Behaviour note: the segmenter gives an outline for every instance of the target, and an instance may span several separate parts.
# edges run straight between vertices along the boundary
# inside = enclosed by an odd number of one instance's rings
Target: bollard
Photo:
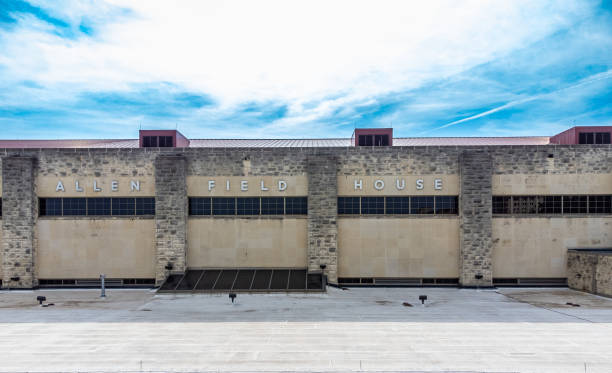
[[[103,274],[100,275],[101,287],[101,293],[100,297],[105,297],[105,275]]]

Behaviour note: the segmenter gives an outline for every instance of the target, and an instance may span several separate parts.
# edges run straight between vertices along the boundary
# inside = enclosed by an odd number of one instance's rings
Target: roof
[[[326,139],[191,139],[189,147],[196,148],[269,148],[280,147],[284,148],[315,147],[349,147],[353,146],[350,138],[328,138]],[[474,146],[519,145],[549,145],[551,139],[547,136],[531,137],[427,137],[393,138],[393,146]],[[81,140],[0,140],[0,148],[135,148],[139,147],[139,139],[85,139]]]

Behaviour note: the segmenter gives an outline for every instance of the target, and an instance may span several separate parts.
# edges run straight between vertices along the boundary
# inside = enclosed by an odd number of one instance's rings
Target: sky
[[[293,138],[350,137],[354,128],[394,127],[394,137],[451,136],[502,136],[553,135],[575,125],[612,125],[612,0],[404,1],[319,0],[239,1],[0,0],[0,139],[137,138],[139,129],[177,129],[190,138]]]

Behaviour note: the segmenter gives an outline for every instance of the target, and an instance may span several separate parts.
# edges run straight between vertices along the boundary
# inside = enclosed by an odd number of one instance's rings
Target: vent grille
[[[344,286],[391,286],[406,287],[429,286],[458,286],[459,283],[458,278],[339,278],[339,285]]]
[[[101,282],[99,278],[97,279],[39,279],[39,287],[43,288],[66,287],[81,287],[85,288],[90,287],[101,287]],[[105,281],[105,287],[152,287],[156,284],[154,279],[107,279]]]

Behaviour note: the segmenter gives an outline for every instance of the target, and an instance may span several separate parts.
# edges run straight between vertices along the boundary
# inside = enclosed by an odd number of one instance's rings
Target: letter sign
[[[134,181],[133,179],[131,182],[131,191],[140,191],[140,181],[138,180]]]
[[[77,181],[75,181],[75,189],[77,192],[81,192],[84,190],[79,186],[79,182]]]
[[[405,188],[405,179],[396,179],[396,186],[398,190],[404,190]],[[400,183],[401,180],[401,185]]]
[[[281,191],[285,191],[287,188],[287,182],[282,180],[279,180],[278,183],[278,190]]]
[[[97,186],[97,181],[94,180],[93,185],[93,191],[96,192],[100,192],[101,190],[102,189]]]
[[[58,181],[58,183],[56,187],[56,192],[60,191],[65,192],[65,189],[63,183],[60,181]]]
[[[434,189],[439,190],[443,189],[442,188],[442,180],[440,179],[435,179],[434,182]]]
[[[265,188],[264,182],[265,181],[261,180],[261,190],[263,191],[267,191],[269,190],[266,186]]]
[[[416,189],[419,190],[423,190],[424,186],[424,182],[423,179],[417,179],[416,182]]]
[[[244,180],[242,181],[241,182],[241,191],[248,191],[248,181]]]
[[[208,190],[211,191],[215,186],[215,181],[213,180],[209,180],[208,183]]]
[[[374,188],[377,190],[383,190],[385,185],[383,180],[377,179],[379,180],[375,180],[374,184]]]
[[[362,180],[355,180],[354,183],[354,189],[357,190],[357,189],[362,190],[363,184]]]
[[[118,191],[118,182],[116,180],[112,180],[111,183],[111,191],[115,192]]]

